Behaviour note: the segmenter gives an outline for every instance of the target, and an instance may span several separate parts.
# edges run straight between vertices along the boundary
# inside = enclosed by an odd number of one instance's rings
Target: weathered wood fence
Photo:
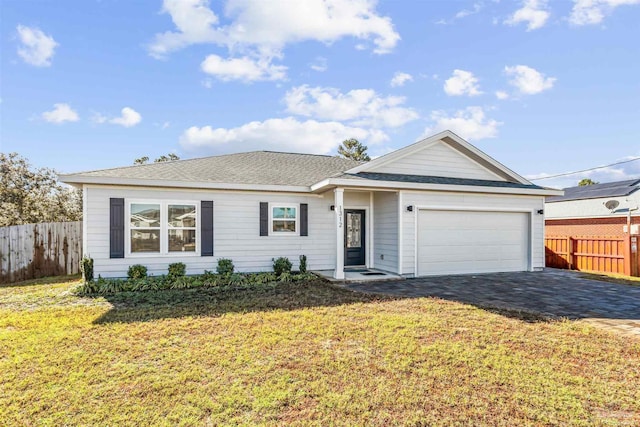
[[[545,263],[547,267],[588,271],[611,273],[640,276],[636,236],[614,237],[600,237],[546,236],[545,241]]]
[[[0,283],[9,283],[48,276],[75,274],[79,273],[79,262],[82,256],[82,222],[58,222],[20,225],[0,228]]]

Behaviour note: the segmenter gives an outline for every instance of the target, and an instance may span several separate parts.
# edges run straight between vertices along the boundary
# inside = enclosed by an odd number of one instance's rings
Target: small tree
[[[179,156],[173,153],[169,153],[166,155],[162,155],[154,160],[154,163],[166,162],[171,161],[180,160]],[[150,159],[148,156],[144,156],[134,160],[134,165],[139,165],[148,163]]]
[[[598,184],[599,182],[594,181],[589,178],[583,178],[578,184],[578,186],[586,186]]]
[[[356,139],[350,138],[351,139],[344,140],[338,148],[338,155],[341,157],[354,160],[364,162],[372,160],[367,153],[367,147],[361,143]]]

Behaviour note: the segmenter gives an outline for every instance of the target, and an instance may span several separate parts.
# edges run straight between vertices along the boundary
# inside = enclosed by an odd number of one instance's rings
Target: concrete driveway
[[[341,286],[356,291],[410,297],[421,297],[430,296],[485,307],[492,307],[538,313],[550,317],[565,317],[571,319],[583,319],[588,322],[615,332],[640,338],[640,286],[625,285],[582,278],[579,272],[551,269],[540,272],[525,272],[451,276],[439,276],[393,281],[385,281],[361,283],[346,283]]]

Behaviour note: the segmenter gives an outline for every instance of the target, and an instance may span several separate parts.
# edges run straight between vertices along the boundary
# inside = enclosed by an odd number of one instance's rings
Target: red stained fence
[[[639,263],[637,247],[638,236],[610,237],[600,237],[546,236],[545,241],[545,263],[547,267],[619,274],[639,276]]]

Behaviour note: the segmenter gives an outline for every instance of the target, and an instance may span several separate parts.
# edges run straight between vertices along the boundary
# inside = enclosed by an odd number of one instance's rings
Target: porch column
[[[336,188],[334,191],[334,200],[336,224],[336,265],[334,275],[335,279],[345,279],[344,272],[344,189],[340,188]]]

